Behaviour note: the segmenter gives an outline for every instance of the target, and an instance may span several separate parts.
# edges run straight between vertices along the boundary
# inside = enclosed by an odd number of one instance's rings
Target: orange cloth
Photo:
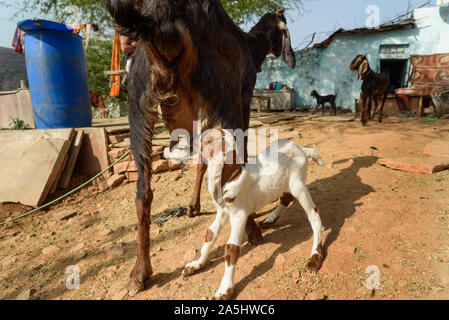
[[[121,70],[120,62],[121,54],[121,46],[120,41],[119,26],[116,26],[116,32],[114,38],[113,44],[112,55],[111,70],[113,71],[117,71]],[[115,97],[119,95],[120,91],[120,76],[111,76],[111,80],[110,81],[112,85],[111,88],[110,95],[111,97]]]

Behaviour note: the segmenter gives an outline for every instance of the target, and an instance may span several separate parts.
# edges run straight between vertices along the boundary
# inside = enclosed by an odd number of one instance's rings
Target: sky
[[[409,4],[413,9],[428,1],[426,0],[303,0],[303,6],[298,10],[292,10],[287,13],[287,19],[292,39],[292,44],[294,49],[301,49],[309,44],[312,39],[312,34],[316,32],[315,42],[326,39],[332,32],[340,28],[349,29],[360,27],[364,27],[368,18],[373,14],[365,12],[369,6],[377,6],[381,23],[393,18],[407,11]],[[14,17],[15,13],[20,12],[20,6],[16,6],[11,8],[0,7],[0,46],[7,47],[11,47],[11,43],[13,38],[17,22],[23,19],[34,18],[48,18],[39,13],[27,12],[21,12],[18,17]],[[436,0],[432,0],[430,5],[436,5]],[[23,1],[15,1],[20,4]]]

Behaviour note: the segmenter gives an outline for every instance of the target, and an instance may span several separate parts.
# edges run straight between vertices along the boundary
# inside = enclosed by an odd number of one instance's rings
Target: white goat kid
[[[282,140],[274,143],[258,156],[255,164],[245,164],[239,177],[233,181],[225,183],[222,188],[221,176],[224,160],[224,155],[216,157],[208,163],[208,188],[215,202],[217,209],[216,218],[207,231],[205,242],[200,253],[194,261],[186,265],[182,274],[188,277],[203,267],[208,257],[210,250],[223,226],[230,219],[231,233],[225,248],[225,272],[219,288],[213,298],[218,299],[231,299],[234,292],[234,275],[236,263],[238,259],[246,222],[249,215],[266,205],[281,198],[281,203],[262,224],[269,225],[273,224],[291,201],[282,201],[286,196],[292,200],[296,198],[305,210],[313,231],[313,245],[308,267],[316,271],[320,268],[323,260],[323,252],[321,242],[322,223],[319,214],[306,186],[308,157],[312,158],[320,165],[324,165],[322,158],[315,150],[301,147],[295,143],[288,140]],[[228,140],[225,135],[226,145],[233,144]]]

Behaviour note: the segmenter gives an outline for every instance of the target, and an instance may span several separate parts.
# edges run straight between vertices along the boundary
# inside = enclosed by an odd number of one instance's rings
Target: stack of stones
[[[134,182],[136,182],[138,178],[137,167],[134,159],[134,155],[131,153],[113,166],[113,173],[107,182],[109,187],[114,187],[123,184]],[[109,135],[109,150],[108,154],[110,163],[114,162],[125,154],[130,150],[130,142],[129,133],[113,135]],[[182,163],[177,163],[163,158],[164,148],[163,146],[153,146],[152,153],[152,170],[153,174],[163,173],[162,172],[178,170],[182,167]]]

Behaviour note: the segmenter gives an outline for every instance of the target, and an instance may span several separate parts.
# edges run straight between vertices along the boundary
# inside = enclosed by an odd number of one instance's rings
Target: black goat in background
[[[313,112],[313,114],[315,114],[320,106],[322,107],[322,115],[324,115],[325,109],[325,103],[329,103],[331,107],[331,109],[330,113],[334,115],[338,114],[337,113],[337,109],[335,101],[336,101],[336,96],[334,95],[329,95],[323,96],[319,95],[317,91],[313,90],[310,95],[314,97],[317,101],[317,105]]]

